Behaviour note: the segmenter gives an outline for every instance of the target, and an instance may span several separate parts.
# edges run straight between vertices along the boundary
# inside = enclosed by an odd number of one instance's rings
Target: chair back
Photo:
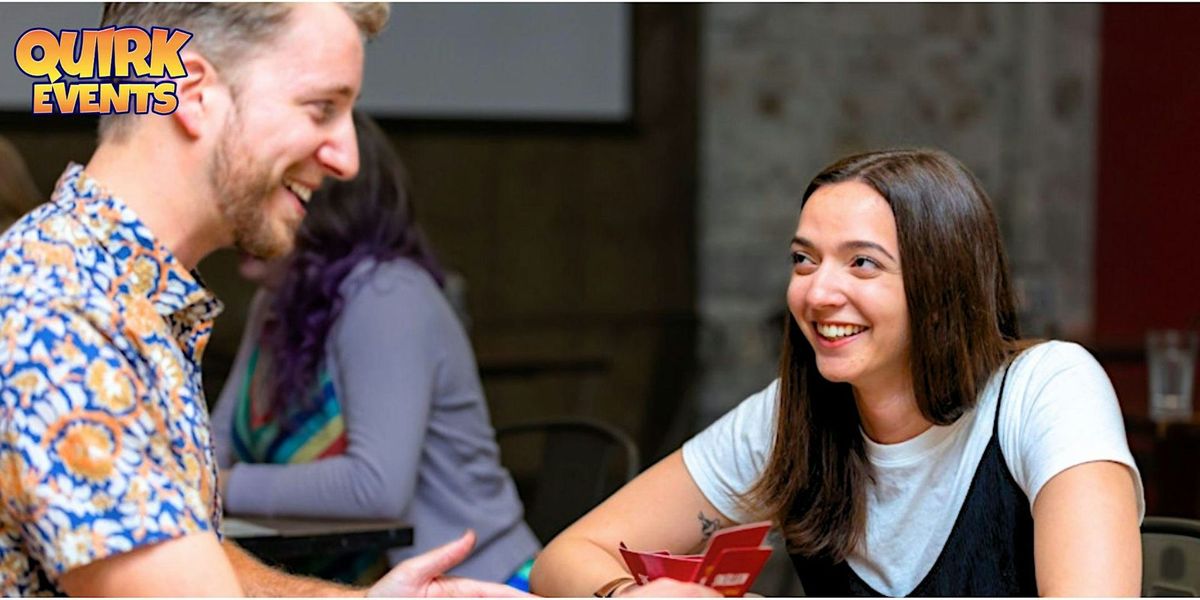
[[[628,435],[611,425],[592,419],[577,417],[567,417],[526,422],[497,428],[496,437],[501,447],[502,462],[512,474],[525,507],[526,521],[544,545],[562,530],[596,506],[637,474],[640,464],[640,454],[636,445]]]
[[[1142,536],[1143,570],[1142,597],[1200,597],[1200,521],[1167,517],[1145,517],[1141,528]]]

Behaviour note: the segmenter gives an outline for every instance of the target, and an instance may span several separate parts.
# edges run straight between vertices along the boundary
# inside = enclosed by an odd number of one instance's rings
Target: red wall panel
[[[1095,335],[1099,346],[1140,347],[1145,331],[1154,328],[1200,328],[1200,5],[1121,5],[1102,5],[1101,75],[1099,107],[1098,173],[1095,262]],[[1145,367],[1140,361],[1105,362],[1128,412],[1143,413],[1146,394]]]
[[[1146,327],[1192,327],[1200,316],[1200,6],[1103,5],[1096,253],[1096,333],[1101,336],[1141,336]]]

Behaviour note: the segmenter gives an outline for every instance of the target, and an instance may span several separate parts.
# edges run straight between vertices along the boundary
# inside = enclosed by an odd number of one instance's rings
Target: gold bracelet
[[[636,581],[631,577],[627,576],[623,576],[612,580],[599,587],[592,595],[599,598],[610,598],[622,587]]]

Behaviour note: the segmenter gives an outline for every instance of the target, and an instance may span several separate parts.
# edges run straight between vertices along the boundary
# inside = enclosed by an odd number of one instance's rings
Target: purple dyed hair
[[[359,263],[373,259],[377,264],[396,258],[408,258],[425,269],[441,287],[445,276],[415,218],[407,172],[382,130],[371,118],[358,111],[354,113],[361,167],[359,174],[351,181],[336,181],[319,189],[307,205],[307,213],[297,233],[296,244],[271,307],[272,326],[264,332],[264,346],[272,358],[271,387],[271,410],[286,431],[289,419],[283,418],[294,407],[306,409],[313,405],[312,391],[324,353],[326,336],[343,309],[342,282]]]

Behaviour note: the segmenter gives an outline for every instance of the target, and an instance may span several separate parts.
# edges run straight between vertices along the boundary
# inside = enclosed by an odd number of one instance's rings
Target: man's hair
[[[245,3],[233,2],[187,3],[156,2],[152,3],[118,2],[105,4],[100,27],[119,26],[160,27],[181,29],[194,34],[187,47],[200,53],[227,77],[236,79],[237,58],[249,55],[256,46],[271,43],[285,30],[293,5],[284,3]],[[367,40],[376,36],[386,25],[390,12],[389,4],[383,2],[338,3],[352,19]],[[132,127],[135,114],[113,114],[101,116],[99,129],[100,141],[123,139]]]

